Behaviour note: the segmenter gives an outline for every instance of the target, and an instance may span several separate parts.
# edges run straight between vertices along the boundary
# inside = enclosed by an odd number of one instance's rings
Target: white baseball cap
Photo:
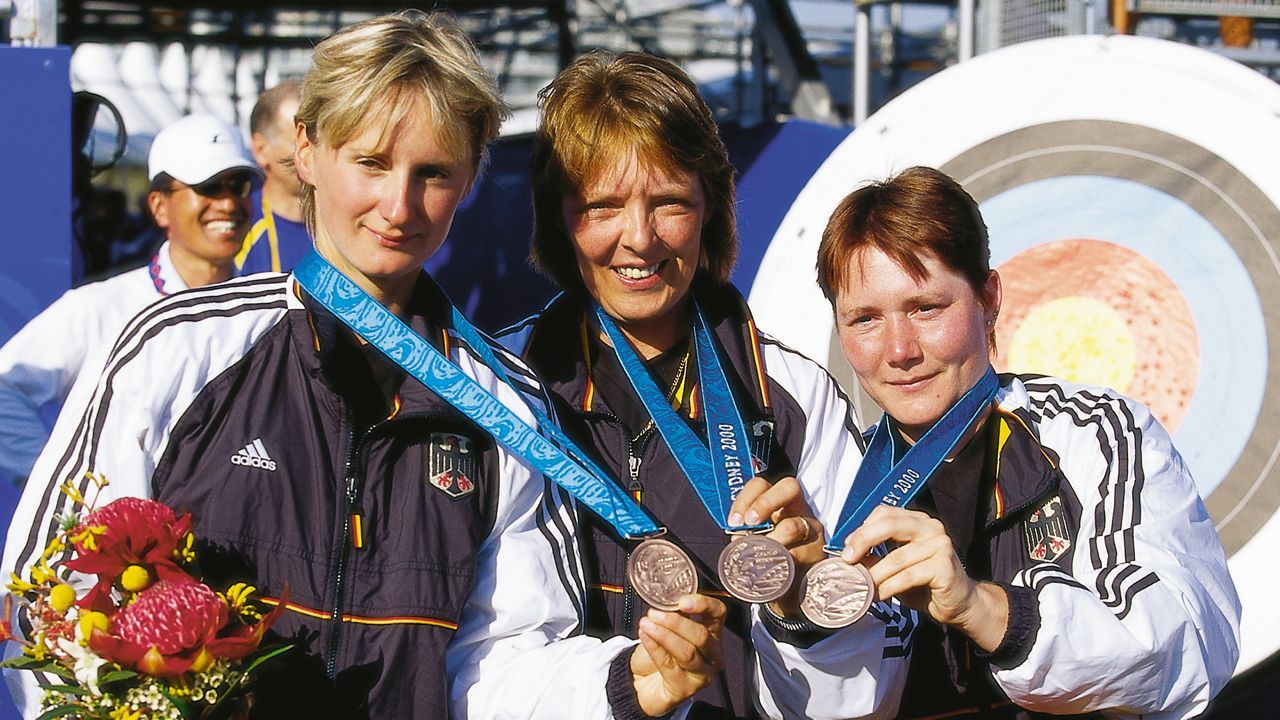
[[[196,185],[230,169],[245,169],[262,178],[263,173],[245,145],[240,131],[234,126],[208,115],[189,115],[178,120],[162,129],[155,137],[150,149],[148,162],[149,180],[154,180],[162,171],[186,185]]]

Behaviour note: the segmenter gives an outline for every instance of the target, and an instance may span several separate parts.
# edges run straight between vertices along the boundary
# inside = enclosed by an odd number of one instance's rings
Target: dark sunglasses
[[[201,196],[211,198],[218,198],[226,194],[239,198],[245,198],[250,195],[252,188],[252,177],[248,175],[238,175],[227,178],[214,178],[198,184],[186,186]]]

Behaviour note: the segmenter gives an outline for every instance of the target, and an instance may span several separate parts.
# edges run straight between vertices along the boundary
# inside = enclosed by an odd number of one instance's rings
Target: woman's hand
[[[680,599],[679,612],[667,612],[651,609],[639,622],[639,645],[631,656],[630,666],[640,707],[649,716],[660,716],[669,713],[679,704],[710,683],[711,677],[723,667],[720,639],[727,609],[720,600],[704,595],[686,595]]]
[[[1008,622],[1008,599],[1003,589],[993,583],[977,582],[968,576],[941,522],[924,513],[883,505],[876,508],[868,518],[846,541],[842,557],[848,563],[863,562],[869,569],[877,587],[877,597],[884,600],[895,596],[906,605],[927,614],[939,623],[955,626],[987,652],[995,650],[1003,640]],[[881,558],[868,555],[870,549],[883,543],[893,543],[897,546]]]
[[[804,499],[800,484],[796,478],[788,476],[772,484],[760,477],[755,477],[740,491],[731,508],[728,520],[731,526],[754,525],[768,520],[774,523],[773,529],[766,535],[788,548],[796,565],[796,578],[801,577],[814,564],[825,558],[823,547],[826,536],[822,525]],[[789,591],[775,603],[782,615],[799,615],[799,582],[794,582]]]

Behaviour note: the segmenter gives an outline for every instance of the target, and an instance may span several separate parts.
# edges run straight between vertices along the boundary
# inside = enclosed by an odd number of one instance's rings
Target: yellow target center
[[[1009,370],[1018,373],[1037,373],[1060,377],[1074,382],[1101,385],[1126,393],[1134,378],[1135,354],[1133,337],[1123,318],[1107,304],[1096,299],[1076,296],[1059,298],[1045,302],[1031,310],[1016,330],[1008,353]]]

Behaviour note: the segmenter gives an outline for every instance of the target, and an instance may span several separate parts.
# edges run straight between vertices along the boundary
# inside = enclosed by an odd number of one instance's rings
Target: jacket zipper
[[[348,430],[349,447],[344,467],[344,501],[341,514],[342,532],[338,542],[335,574],[333,587],[334,597],[330,617],[331,630],[326,656],[326,672],[330,679],[336,678],[344,605],[343,598],[346,580],[346,565],[348,556],[351,531],[351,520],[350,511],[353,506],[353,498],[359,495],[360,486],[356,460],[359,453],[359,445],[367,435],[367,432],[358,440],[353,429]],[[348,427],[352,428],[355,420],[348,410],[347,415]]]
[[[643,491],[643,485],[638,478],[642,462],[641,456],[646,445],[653,432],[653,427],[651,426],[634,439],[627,438],[629,479],[626,488],[628,494],[634,498]],[[636,594],[629,577],[624,571],[623,576],[624,585],[622,627],[630,631],[634,629],[633,624],[636,599]],[[625,568],[630,557],[629,549],[623,567]],[[626,433],[625,426],[623,426],[624,438]]]
[[[332,629],[326,653],[326,671],[330,679],[336,678],[343,616],[347,560],[353,546],[352,515],[362,515],[362,499],[363,485],[358,462],[364,443],[389,421],[383,420],[370,427],[357,439],[354,430],[348,430],[349,448],[344,467],[344,487],[342,515],[342,532],[337,553],[334,581],[334,600],[329,617]],[[397,415],[396,421],[438,417],[433,412]],[[347,416],[349,428],[353,426],[354,419],[349,410]]]

